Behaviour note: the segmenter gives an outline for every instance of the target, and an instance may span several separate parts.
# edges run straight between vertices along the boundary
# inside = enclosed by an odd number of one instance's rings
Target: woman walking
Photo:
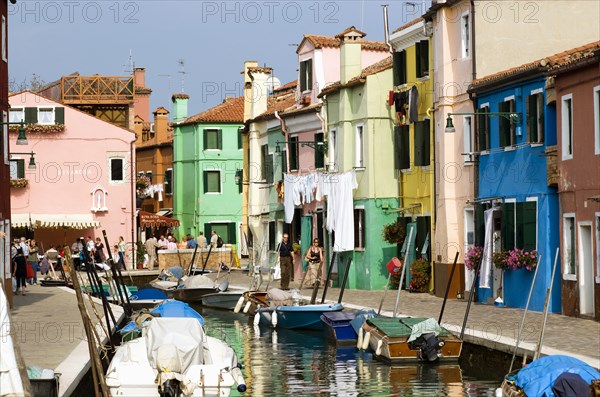
[[[17,284],[15,295],[19,295],[20,294],[24,296],[25,294],[24,290],[26,281],[26,272],[27,274],[26,265],[26,260],[23,254],[23,248],[17,248],[17,253],[13,260],[13,276],[16,278]]]
[[[38,259],[39,248],[36,242],[33,238],[30,242],[30,250],[29,254],[27,258],[28,263],[31,265],[33,272],[33,279],[29,281],[30,285],[37,284],[37,273],[40,269],[39,268],[39,257]]]
[[[118,269],[120,270],[124,270],[126,266],[125,265],[125,261],[124,256],[125,258],[126,244],[123,237],[124,236],[119,236],[119,240],[117,245],[118,253]]]
[[[323,254],[322,250],[319,245],[319,240],[314,238],[313,243],[305,255],[305,259],[307,262],[306,287],[313,287],[316,281],[317,281],[319,265],[323,262]]]

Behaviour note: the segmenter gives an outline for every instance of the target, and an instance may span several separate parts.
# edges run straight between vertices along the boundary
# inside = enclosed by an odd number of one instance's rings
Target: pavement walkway
[[[542,355],[564,354],[576,357],[596,368],[600,368],[600,323],[595,321],[569,317],[552,313],[548,316],[543,338]],[[472,303],[464,339],[472,343],[512,354],[515,347],[524,310]],[[397,315],[402,316],[439,318],[443,299],[426,293],[410,293],[402,290]],[[530,359],[535,349],[543,321],[543,313],[529,311],[527,315],[517,355],[522,356],[526,353]],[[368,308],[378,309],[383,295],[383,291],[346,290],[343,296],[343,302],[346,307],[355,309]],[[456,333],[460,334],[468,301],[452,299],[447,301],[441,325]],[[229,283],[233,286],[246,287],[250,285],[251,277],[245,272],[232,270]],[[397,290],[387,293],[382,309],[382,315],[392,316],[397,296]],[[340,293],[340,288],[328,288],[326,301],[337,301]],[[304,288],[301,292],[308,299],[312,293],[310,289]],[[290,284],[290,288],[298,288],[300,281],[296,280]],[[319,291],[317,302],[321,302],[323,288]],[[279,288],[279,282],[275,281],[270,286]]]

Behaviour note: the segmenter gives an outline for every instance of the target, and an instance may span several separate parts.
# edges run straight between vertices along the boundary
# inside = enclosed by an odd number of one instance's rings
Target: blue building
[[[487,247],[495,253],[506,252],[518,248],[530,252],[536,249],[540,268],[535,282],[529,310],[543,311],[547,288],[552,284],[552,271],[559,242],[559,210],[557,187],[548,183],[547,162],[552,160],[552,153],[546,148],[556,145],[556,112],[554,100],[546,91],[547,81],[545,70],[538,61],[474,81],[470,89],[476,111],[475,139],[478,149],[476,158],[478,166],[474,205],[475,213],[475,237],[476,245]],[[523,268],[518,270],[497,268],[491,259],[487,266],[482,266],[476,292],[480,303],[500,302],[509,307],[524,308],[534,277],[534,271]],[[560,269],[560,254],[556,263],[557,269],[549,306],[551,312],[561,312]]]

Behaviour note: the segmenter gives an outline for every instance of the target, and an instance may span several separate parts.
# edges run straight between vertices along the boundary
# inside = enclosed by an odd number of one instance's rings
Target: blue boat
[[[358,337],[358,331],[367,319],[377,316],[374,310],[360,310],[362,311],[344,312],[329,312],[321,314],[321,318],[327,338],[334,341],[338,344],[356,344]]]
[[[205,321],[203,317],[186,303],[174,300],[167,300],[154,308],[150,313],[158,317],[181,318],[196,318],[203,327]],[[135,321],[131,321],[118,331],[121,335],[125,335],[131,333],[135,335],[139,334],[141,332],[140,328]]]
[[[304,329],[323,330],[323,323],[320,316],[325,313],[340,312],[343,310],[343,305],[338,303],[333,304],[315,304],[292,306],[278,306],[274,308],[258,308],[257,313],[260,317],[260,322],[269,324],[283,328],[290,329]],[[275,313],[276,317],[272,315]]]

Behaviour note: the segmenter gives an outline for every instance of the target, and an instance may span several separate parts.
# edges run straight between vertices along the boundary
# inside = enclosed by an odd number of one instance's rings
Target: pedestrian
[[[189,249],[195,249],[197,245],[197,242],[191,234],[188,234],[187,237],[187,241],[186,248]]]
[[[40,271],[41,275],[47,275],[49,271],[50,267],[50,263],[47,258],[46,255],[43,255],[41,259],[40,267]]]
[[[17,250],[17,254],[13,260],[13,275],[16,279],[16,290],[15,295],[25,295],[26,273],[26,260],[23,253],[23,250],[20,246]]]
[[[215,230],[212,230],[211,233],[211,239],[210,241],[212,248],[217,248],[218,235],[217,234]]]
[[[21,237],[21,240],[19,245],[21,249],[22,247],[24,257],[27,258],[29,254],[29,248],[28,241],[25,237]]]
[[[197,245],[198,243],[199,248],[203,249],[207,248],[207,240],[203,233],[204,232],[200,232],[197,241]]]
[[[177,244],[172,236],[169,236],[168,239],[167,250],[171,250],[176,251],[178,250]]]
[[[321,265],[324,261],[322,248],[319,245],[319,240],[314,238],[313,243],[306,253],[305,258],[307,262],[306,277],[306,287],[313,287],[316,282],[318,277],[318,269],[320,269]]]
[[[148,257],[148,263],[147,268],[152,269],[154,268],[154,265],[156,261],[156,248],[158,247],[158,243],[156,237],[152,236],[150,238],[146,240],[145,245],[146,250]]]
[[[29,282],[30,285],[37,284],[37,273],[39,270],[39,261],[38,257],[39,249],[35,240],[31,239],[29,246],[30,250],[29,254],[27,258],[28,263],[31,265],[33,272],[33,278]]]
[[[281,275],[280,286],[282,290],[289,290],[289,285],[293,269],[292,266],[294,260],[294,256],[293,247],[291,242],[289,242],[289,237],[287,233],[284,233],[282,241],[279,245],[278,249],[279,253],[279,258],[281,271]]]
[[[122,270],[126,268],[125,261],[124,257],[125,259],[126,244],[124,240],[123,236],[119,236],[119,240],[117,245],[118,253],[118,270]]]
[[[104,246],[99,237],[97,237],[96,240],[94,248],[95,250],[95,254],[94,258],[97,264],[98,263],[103,263],[106,261],[106,257],[104,253]]]
[[[181,249],[187,249],[187,239],[185,235],[183,236],[182,236],[181,240],[178,244],[178,248]]]

